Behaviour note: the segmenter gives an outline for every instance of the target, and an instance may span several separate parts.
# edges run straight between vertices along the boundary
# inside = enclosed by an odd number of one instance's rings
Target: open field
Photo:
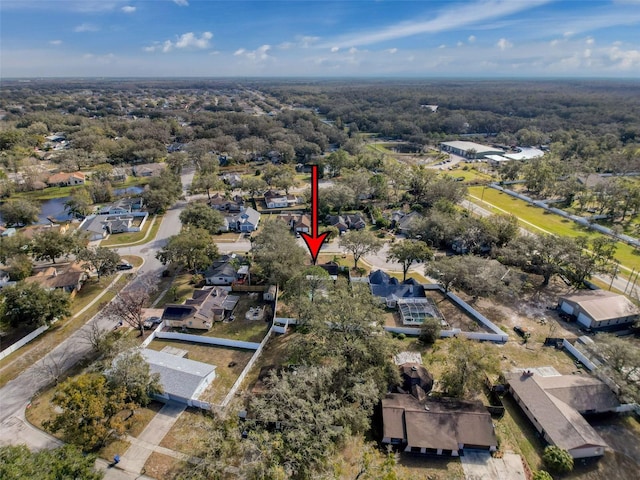
[[[590,240],[604,235],[580,226],[574,222],[554,214],[504,193],[491,188],[477,187],[469,187],[469,193],[477,199],[483,198],[484,203],[479,203],[484,209],[489,204],[514,215],[525,222],[522,226],[531,230],[531,224],[536,227],[537,233],[544,232],[573,237],[587,236]],[[617,242],[617,249],[615,257],[622,265],[631,268],[640,264],[640,253],[632,247],[621,242]]]

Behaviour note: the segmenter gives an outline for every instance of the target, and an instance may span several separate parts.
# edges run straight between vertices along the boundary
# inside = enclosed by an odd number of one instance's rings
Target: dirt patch
[[[154,451],[147,460],[144,466],[144,472],[147,476],[158,479],[171,480],[176,478],[181,469],[180,466],[184,463],[177,459]]]

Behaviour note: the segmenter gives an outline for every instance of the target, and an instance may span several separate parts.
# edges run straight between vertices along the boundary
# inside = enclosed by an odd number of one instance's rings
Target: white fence
[[[189,342],[223,346],[227,347],[238,348],[253,350],[257,350],[261,344],[253,342],[240,341],[222,338],[172,332],[155,331],[155,338],[186,341]]]
[[[570,343],[565,339],[563,339],[563,347],[573,355],[577,359],[583,364],[584,364],[586,368],[592,371],[596,369],[596,365],[592,362],[583,354]]]
[[[20,340],[0,352],[0,360],[4,358],[22,347],[40,335],[44,332],[49,329],[49,326],[45,325],[40,327],[24,337]]]
[[[223,408],[227,406],[244,380],[246,376],[260,356],[264,347],[271,336],[274,330],[274,323],[272,325],[253,355],[234,384],[229,392],[219,406]]]

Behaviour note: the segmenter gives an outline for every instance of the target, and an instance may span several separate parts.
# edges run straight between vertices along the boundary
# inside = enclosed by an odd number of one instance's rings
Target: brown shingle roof
[[[485,446],[498,446],[490,415],[484,406],[479,402],[462,401],[448,398],[430,399],[420,401],[411,395],[403,394],[389,394],[382,401],[384,429],[384,437],[393,438],[405,438],[409,446],[425,448],[458,450],[458,444]]]

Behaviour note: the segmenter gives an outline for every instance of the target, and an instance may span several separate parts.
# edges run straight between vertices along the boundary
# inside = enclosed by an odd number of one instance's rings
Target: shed
[[[563,312],[574,317],[580,325],[596,330],[612,330],[626,327],[635,322],[640,316],[640,309],[631,302],[626,296],[603,290],[590,290],[560,297],[559,302],[559,309]]]

